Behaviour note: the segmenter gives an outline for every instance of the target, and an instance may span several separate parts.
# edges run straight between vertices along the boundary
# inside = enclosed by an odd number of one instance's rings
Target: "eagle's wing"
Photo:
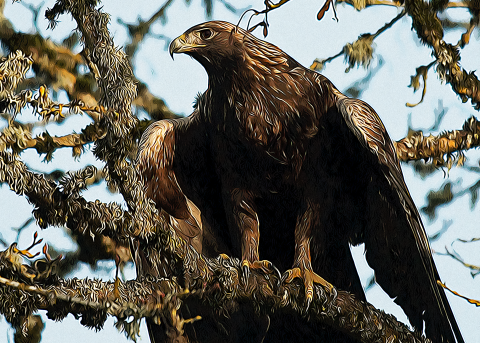
[[[145,185],[146,195],[155,202],[157,208],[179,235],[188,242],[200,253],[202,252],[202,224],[200,211],[191,200],[186,197],[178,183],[174,168],[176,128],[189,125],[188,118],[165,120],[158,121],[150,125],[143,134],[140,143],[136,163],[136,167]],[[150,274],[154,276],[161,276],[166,277],[171,276],[166,269],[168,265],[161,254],[153,256],[140,248],[138,242],[132,242],[132,251],[136,266],[138,275]],[[151,320],[146,320],[151,343],[162,342],[167,339],[165,335],[166,327],[160,327]]]
[[[171,216],[170,221],[176,232],[194,246],[197,251],[201,254],[201,241],[202,225],[200,212],[193,202],[186,197],[178,183],[174,170],[175,144],[175,130],[176,126],[185,124],[181,122],[189,119],[185,118],[183,119],[167,120],[161,120],[150,125],[144,133],[141,139],[137,158],[136,162],[136,166],[140,173],[145,184],[147,196],[155,202],[157,208],[165,211]]]
[[[367,192],[368,204],[367,225],[364,234],[367,261],[375,271],[376,279],[382,287],[403,309],[416,329],[422,330],[424,321],[428,331],[427,336],[436,337],[438,342],[464,342],[444,292],[437,284],[439,276],[433,260],[427,237],[419,214],[406,186],[394,147],[380,119],[373,109],[363,101],[340,96],[336,106],[347,125],[372,159],[374,166],[378,161],[378,170],[372,170],[372,178]]]

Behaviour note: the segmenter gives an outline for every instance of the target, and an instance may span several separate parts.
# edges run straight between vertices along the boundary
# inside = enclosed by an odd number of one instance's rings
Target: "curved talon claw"
[[[272,264],[271,266],[273,271],[276,275],[278,280],[279,280],[279,282],[277,286],[278,287],[280,286],[281,282],[282,275],[278,268],[277,268]]]
[[[282,277],[282,283],[288,283],[292,282],[296,278],[300,278],[304,281],[305,291],[306,310],[307,312],[313,299],[313,287],[314,283],[321,285],[330,295],[333,291],[333,285],[332,285],[317,274],[311,270],[307,269],[293,268],[294,269],[287,270]]]
[[[282,285],[284,283],[290,283],[293,279],[292,277],[291,279],[291,274],[293,273],[291,269],[289,270],[287,270],[281,277],[281,281]],[[288,279],[289,281],[287,282],[286,280]]]
[[[305,312],[308,312],[310,305],[313,299],[313,294],[310,295],[310,297],[307,293],[306,302],[306,307]]]
[[[248,285],[248,281],[250,274],[250,264],[247,260],[243,260],[241,265],[242,267],[242,280],[246,286]]]
[[[281,274],[279,270],[269,261],[265,260],[260,261],[256,261],[252,263],[247,260],[243,260],[241,264],[242,272],[242,280],[244,281],[245,285],[248,285],[248,280],[250,276],[250,271],[251,269],[255,269],[259,270],[265,274],[268,274],[275,273],[279,280],[280,280],[281,276]]]

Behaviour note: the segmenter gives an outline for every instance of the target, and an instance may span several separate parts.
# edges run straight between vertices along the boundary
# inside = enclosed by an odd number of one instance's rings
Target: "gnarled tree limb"
[[[0,310],[10,322],[17,323],[20,319],[38,309],[47,310],[50,318],[58,320],[63,318],[69,313],[73,313],[82,318],[83,325],[100,329],[108,315],[116,316],[125,330],[134,337],[135,331],[130,331],[142,317],[158,317],[181,331],[186,321],[176,314],[182,303],[186,305],[193,301],[201,301],[205,307],[205,313],[219,307],[233,310],[245,301],[252,302],[260,313],[270,314],[281,309],[301,312],[304,307],[301,288],[294,283],[279,290],[280,296],[272,291],[264,276],[253,270],[248,288],[238,280],[241,271],[239,259],[225,259],[221,257],[207,260],[208,266],[214,274],[208,281],[194,284],[186,294],[174,280],[149,278],[120,283],[119,290],[120,298],[114,298],[114,283],[95,280],[65,280],[57,278],[52,274],[45,278],[39,276],[37,281],[34,276],[35,285],[27,285],[33,282],[20,271],[13,272],[12,264],[19,266],[18,256],[14,256],[10,248],[0,254],[0,283],[4,285],[0,290],[6,305],[0,306]],[[410,332],[404,324],[398,322],[394,317],[376,309],[372,306],[356,299],[348,293],[334,290],[333,295],[327,295],[320,286],[315,286],[316,297],[309,312],[310,322],[327,324],[349,333],[361,342],[428,342],[425,338]],[[126,316],[133,316],[135,320],[130,320],[130,328],[125,322]],[[204,313],[191,313],[193,317]]]
[[[445,132],[437,136],[430,135],[425,137],[422,131],[412,132],[406,137],[396,142],[395,143],[398,158],[402,161],[408,161],[426,159],[432,159],[435,165],[440,166],[447,164],[453,153],[460,153],[469,149],[480,146],[480,122],[472,115],[464,124],[462,129]]]

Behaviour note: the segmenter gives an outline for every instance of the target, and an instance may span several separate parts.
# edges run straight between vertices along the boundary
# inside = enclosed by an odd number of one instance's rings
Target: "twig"
[[[333,56],[330,57],[323,60],[315,59],[310,68],[314,70],[320,71],[324,68],[325,64],[330,62],[338,57],[343,55],[347,56],[347,55],[351,56],[352,52],[349,53],[350,50],[355,50],[356,43],[362,40],[368,39],[369,41],[367,45],[371,46],[373,40],[393,25],[407,13],[403,9],[398,15],[379,29],[377,30],[375,34],[364,34],[360,35],[357,41],[352,44],[348,44],[343,47],[342,50]],[[349,63],[351,68],[359,60],[356,58],[350,58],[352,59]],[[361,55],[365,53],[364,49],[360,49],[363,50],[358,54]],[[369,61],[366,61],[363,65],[367,66]]]
[[[170,6],[173,2],[173,0],[168,0],[146,21],[139,20],[138,25],[126,24],[123,20],[119,19],[118,20],[119,23],[127,27],[131,38],[131,42],[126,45],[125,50],[130,61],[134,56],[137,50],[140,43],[150,31],[151,25],[159,19],[166,20],[166,11]]]
[[[399,20],[406,15],[406,11],[403,9],[400,13],[389,22],[379,29],[377,31],[374,35],[373,33],[374,38],[376,38],[385,31],[390,28]]]
[[[480,274],[480,266],[474,265],[467,263],[454,251],[455,252],[450,252],[447,247],[445,247],[446,253],[441,253],[437,252],[438,255],[444,255],[452,257],[455,260],[461,263],[462,265],[471,270],[471,274],[473,278],[479,274]]]
[[[459,241],[463,243],[470,243],[480,241],[480,238],[473,238],[469,240],[461,239],[460,238],[456,240]]]
[[[475,27],[478,26],[479,22],[479,17],[477,16],[473,16],[470,21],[468,28],[466,32],[462,34],[461,38],[457,44],[456,46],[463,48],[469,43],[470,39],[470,37]]]
[[[427,79],[428,71],[436,62],[437,61],[433,61],[426,66],[417,67],[416,71],[416,75],[411,77],[411,83],[409,86],[413,87],[415,92],[418,88],[419,84],[419,77],[421,76],[423,80],[423,86],[422,95],[420,101],[414,104],[407,102],[406,105],[408,107],[415,107],[423,102],[424,98],[426,94],[427,84]]]
[[[473,304],[478,307],[480,306],[480,301],[473,299],[467,297],[460,294],[446,286],[447,285],[443,283],[439,280],[437,280],[437,283],[442,287],[446,289],[452,293],[453,294],[468,301],[469,303]]]

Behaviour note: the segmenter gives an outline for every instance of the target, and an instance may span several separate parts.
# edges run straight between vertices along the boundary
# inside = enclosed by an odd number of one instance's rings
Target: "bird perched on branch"
[[[364,295],[348,245],[365,243],[367,263],[375,270],[376,281],[403,309],[415,329],[422,331],[434,342],[464,342],[444,292],[437,284],[439,277],[420,216],[407,189],[393,145],[380,119],[373,109],[363,101],[349,98],[339,92],[327,78],[302,66],[277,47],[230,23],[215,21],[193,26],[170,44],[170,53],[185,53],[200,62],[208,74],[208,89],[197,101],[195,112],[187,119],[157,122],[145,133],[139,155],[142,169],[155,173],[166,167],[159,164],[164,157],[174,153],[175,158],[168,168],[174,170],[179,194],[195,203],[210,226],[216,241],[225,242],[223,248],[242,259],[243,277],[246,281],[251,268],[272,269],[271,264],[259,258],[266,259],[285,272],[283,281],[290,284],[296,278],[303,279],[307,309],[313,297],[313,284],[321,284],[328,292],[332,284],[364,300]],[[165,138],[165,124],[170,128],[174,143],[172,152],[163,151],[155,142]],[[146,186],[155,194],[161,191],[154,180]]]

